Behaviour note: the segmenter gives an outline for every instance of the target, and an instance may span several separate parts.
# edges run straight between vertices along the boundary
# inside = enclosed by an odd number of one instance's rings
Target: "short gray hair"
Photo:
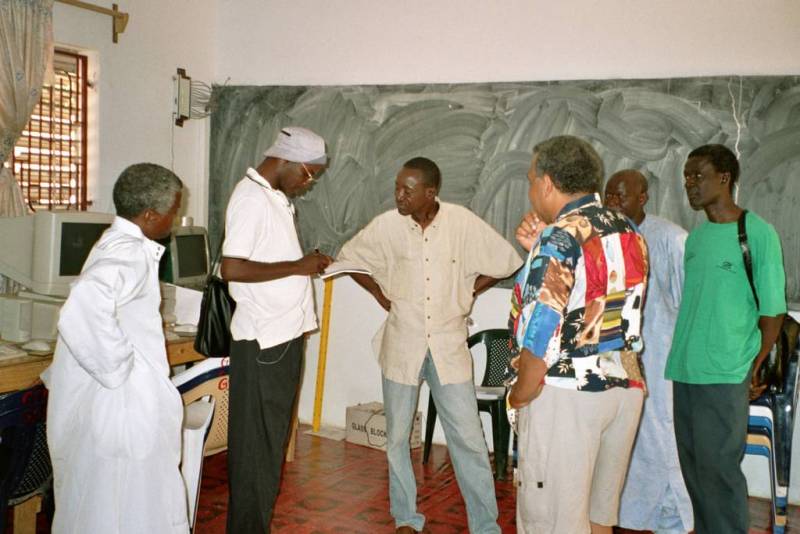
[[[183,187],[182,181],[171,171],[162,166],[151,163],[139,163],[127,167],[118,178],[113,189],[113,199],[116,210],[118,216],[131,220],[149,208],[163,215],[167,213],[172,206],[176,195]]]
[[[604,169],[602,160],[595,150],[588,142],[573,136],[564,135],[551,138],[534,146],[534,154],[537,159],[536,168],[538,175],[549,175],[560,192],[568,194],[583,193],[593,193],[601,191],[603,182]]]

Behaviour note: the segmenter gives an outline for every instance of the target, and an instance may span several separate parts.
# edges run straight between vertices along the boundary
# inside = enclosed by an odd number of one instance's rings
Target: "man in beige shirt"
[[[437,201],[442,176],[437,165],[429,159],[418,157],[405,163],[396,178],[395,195],[397,209],[379,215],[342,247],[339,258],[369,269],[373,276],[352,275],[355,281],[369,291],[389,314],[379,338],[384,404],[387,421],[387,454],[389,466],[391,511],[399,533],[422,531],[425,519],[416,509],[416,484],[410,459],[409,438],[422,380],[427,381],[441,419],[458,483],[466,504],[470,531],[474,533],[499,533],[494,485],[485,441],[478,413],[472,371],[472,359],[466,344],[467,333],[466,320],[476,294],[514,273],[523,263],[513,247],[488,224],[464,207]]]

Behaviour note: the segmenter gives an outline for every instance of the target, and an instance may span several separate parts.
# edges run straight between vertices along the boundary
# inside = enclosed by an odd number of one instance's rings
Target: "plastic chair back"
[[[188,405],[204,396],[209,395],[215,399],[215,407],[213,417],[205,444],[205,456],[209,456],[227,449],[227,432],[229,397],[228,393],[229,377],[229,358],[210,358],[201,361],[185,371],[173,377],[172,380],[183,398],[184,405]]]
[[[510,338],[508,329],[489,329],[477,333],[469,337],[467,341],[468,347],[471,348],[480,343],[484,345],[486,349],[486,367],[481,384],[482,387],[499,387],[504,386],[503,380],[506,368],[511,357]]]
[[[192,531],[195,525],[200,491],[200,484],[202,477],[203,456],[204,446],[213,417],[215,400],[210,396],[206,396],[184,407],[184,415],[181,472],[186,486],[189,523]]]

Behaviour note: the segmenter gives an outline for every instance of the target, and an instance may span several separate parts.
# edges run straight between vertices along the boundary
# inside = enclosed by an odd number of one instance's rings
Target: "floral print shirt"
[[[516,279],[512,295],[512,307],[509,321],[512,349],[517,359],[523,347],[547,364],[545,384],[563,388],[598,392],[614,387],[644,387],[638,354],[642,350],[641,321],[648,269],[648,256],[645,241],[632,221],[623,215],[604,208],[598,194],[590,194],[567,204],[553,223],[543,230]],[[509,381],[515,380],[515,365],[509,365]]]

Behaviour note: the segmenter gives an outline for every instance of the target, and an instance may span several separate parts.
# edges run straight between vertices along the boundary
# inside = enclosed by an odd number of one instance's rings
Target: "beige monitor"
[[[39,211],[33,215],[9,218],[0,218],[0,266],[0,272],[38,294],[64,297],[68,295],[71,282],[77,278],[92,247],[106,229],[112,224],[114,216],[109,214],[73,211]]]
[[[170,255],[172,263],[173,284],[188,287],[197,287],[205,285],[209,270],[209,250],[207,233],[205,228],[198,226],[181,226],[173,229],[170,244]]]

